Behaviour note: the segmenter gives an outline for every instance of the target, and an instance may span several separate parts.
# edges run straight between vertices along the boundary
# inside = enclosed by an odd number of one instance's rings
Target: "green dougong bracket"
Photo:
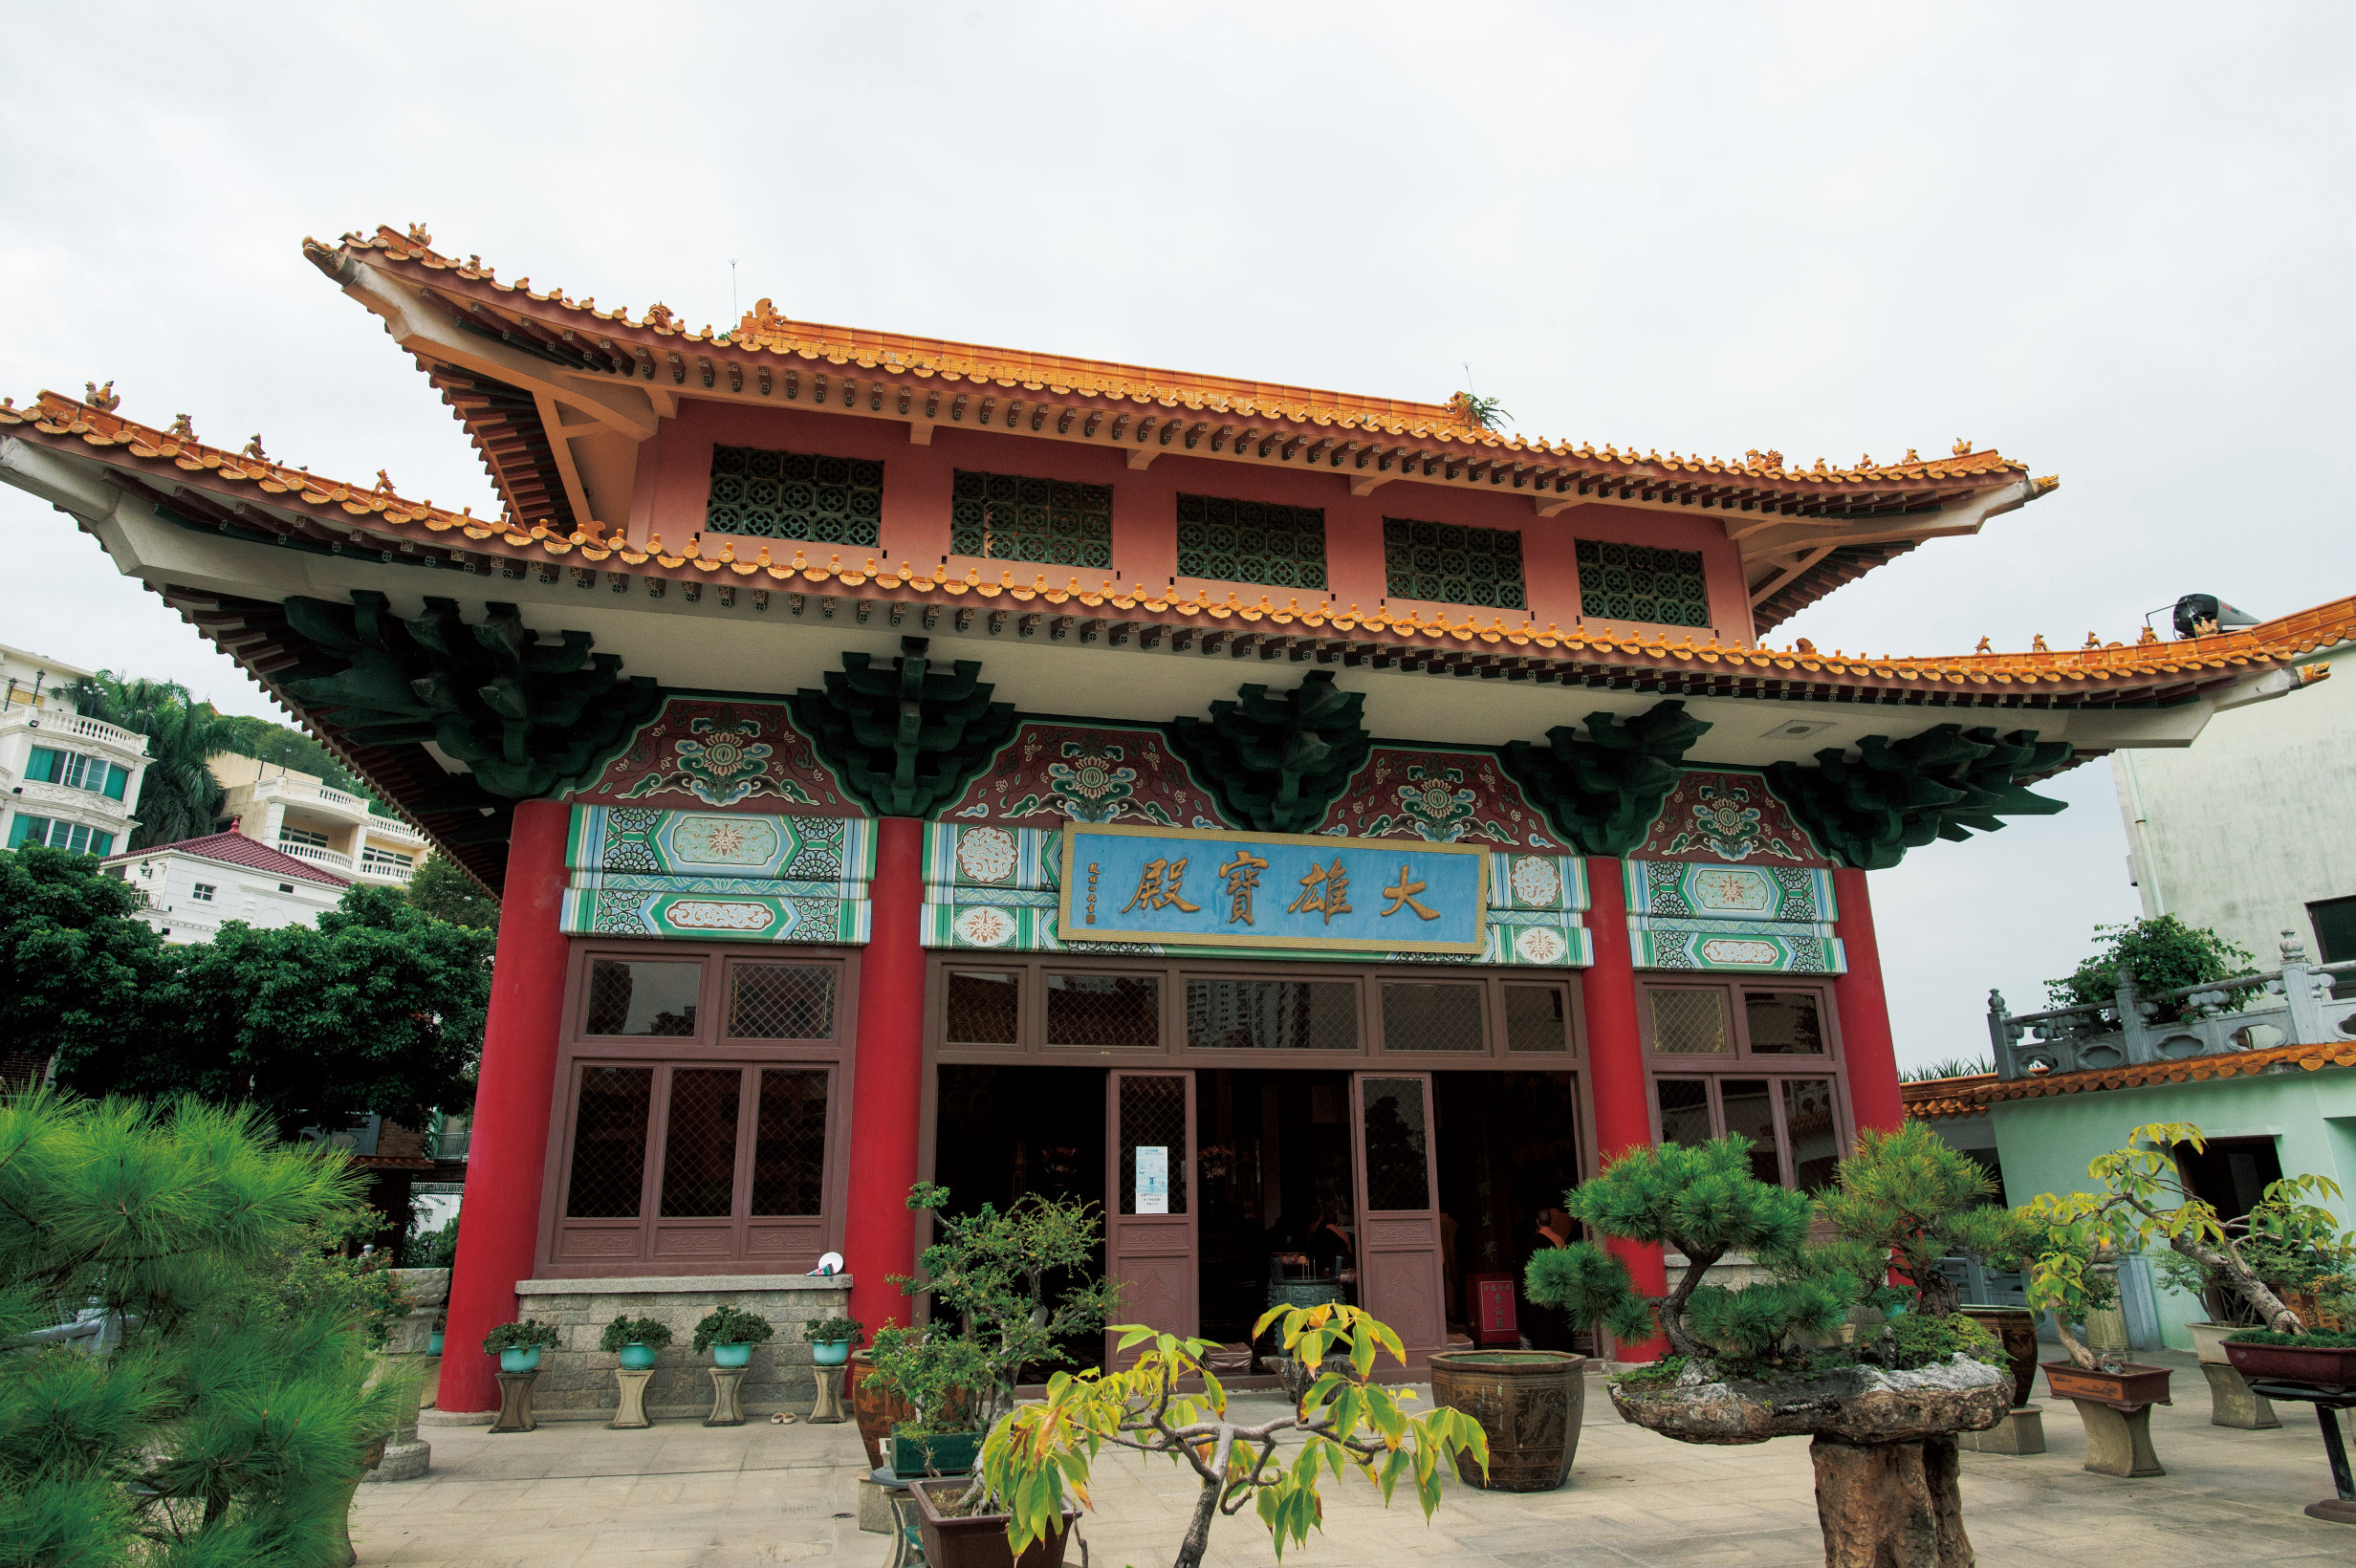
[[[1587,715],[1585,735],[1569,725],[1549,729],[1545,748],[1520,741],[1509,742],[1499,754],[1504,771],[1544,810],[1559,832],[1586,855],[1622,857],[1639,845],[1680,776],[1679,759],[1711,726],[1685,713],[1681,701],[1666,701],[1625,722],[1607,711]]]
[[[290,626],[319,651],[287,675],[287,690],[302,706],[328,718],[350,743],[364,747],[430,743],[472,771],[473,788],[508,800],[542,797],[613,750],[660,704],[661,690],[651,678],[622,679],[620,656],[590,653],[591,634],[567,630],[549,642],[525,626],[515,604],[490,603],[484,622],[468,624],[452,599],[427,598],[422,617],[407,621],[392,615],[385,595],[355,589],[348,604],[310,598],[290,598],[282,605]],[[452,811],[474,810],[453,800]]]
[[[978,682],[980,663],[958,661],[945,670],[926,658],[927,639],[904,638],[901,655],[886,668],[873,667],[868,653],[842,653],[842,670],[825,672],[823,690],[801,689],[792,704],[794,717],[848,791],[881,816],[923,817],[954,800],[1015,731],[1014,705],[990,702],[993,686]]]
[[[1337,690],[1331,671],[1315,670],[1293,691],[1273,694],[1262,685],[1243,685],[1235,701],[1213,701],[1209,720],[1180,716],[1167,729],[1174,749],[1192,766],[1201,783],[1217,794],[1230,812],[1255,832],[1312,834],[1370,752],[1372,739],[1362,724],[1363,694]]]
[[[1872,870],[1896,866],[1909,849],[1926,846],[1935,838],[1962,841],[1974,831],[1996,832],[2006,816],[2048,816],[2065,809],[2066,802],[2034,794],[2015,779],[2046,772],[2070,758],[2072,748],[2064,743],[2040,743],[2032,730],[1998,736],[1995,730],[1948,724],[1900,741],[1869,735],[1858,743],[1861,760],[1850,763],[1841,748],[1818,751],[1816,768],[1779,761],[1766,771],[1772,788],[1822,846],[1852,869]]]

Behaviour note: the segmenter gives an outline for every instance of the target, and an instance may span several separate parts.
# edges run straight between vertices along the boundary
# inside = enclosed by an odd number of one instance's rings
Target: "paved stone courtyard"
[[[787,1562],[877,1568],[885,1558],[885,1537],[859,1532],[855,1515],[863,1458],[855,1427],[759,1423],[716,1430],[687,1421],[628,1432],[585,1423],[548,1423],[532,1434],[493,1435],[479,1426],[428,1426],[433,1469],[422,1480],[360,1488],[351,1530],[362,1564],[419,1568],[749,1568]],[[1429,1529],[1407,1495],[1386,1514],[1369,1486],[1327,1484],[1326,1529],[1297,1557],[1311,1564],[1424,1564],[1469,1568],[1601,1568],[1661,1563],[1686,1568],[1822,1568],[1806,1444],[1793,1438],[1738,1449],[1683,1446],[1622,1424],[1591,1380],[1586,1428],[1569,1485],[1551,1494],[1487,1493],[1452,1486]],[[2310,1407],[2279,1405],[2283,1428],[2251,1433],[2209,1426],[2207,1389],[2190,1356],[2146,1357],[2176,1366],[2176,1405],[2154,1411],[2153,1438],[2169,1475],[2129,1482],[2084,1473],[2083,1433],[2070,1406],[2041,1401],[2050,1452],[2031,1458],[1963,1454],[1966,1520],[1979,1560],[1993,1568],[2078,1568],[2112,1564],[2345,1563],[2356,1557],[2356,1528],[2308,1520],[2300,1509],[2331,1492],[2323,1448]],[[1099,1465],[1095,1512],[1081,1523],[1092,1568],[1160,1568],[1170,1559],[1193,1489],[1174,1467],[1126,1458]],[[1215,1526],[1210,1560],[1226,1568],[1275,1563],[1266,1532],[1248,1513]]]

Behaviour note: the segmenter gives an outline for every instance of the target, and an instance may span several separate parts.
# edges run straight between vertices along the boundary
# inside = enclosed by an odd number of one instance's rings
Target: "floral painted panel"
[[[1481,841],[1501,845],[1569,853],[1545,818],[1501,771],[1494,754],[1478,751],[1407,750],[1377,746],[1328,813],[1320,833],[1354,838],[1413,838],[1434,842]]]
[[[861,816],[864,811],[840,791],[834,775],[791,721],[785,705],[673,696],[635,733],[630,744],[575,796],[727,807],[749,801],[773,800],[825,815]]]
[[[1630,858],[1622,863],[1632,962],[1636,969],[1834,974],[1845,972],[1845,949],[1836,934],[1839,915],[1830,870],[1781,864],[1745,865]]]
[[[1825,866],[1831,864],[1756,773],[1688,770],[1665,802],[1644,843],[1632,854],[1645,859],[1715,862],[1775,861],[1792,865]]]
[[[791,817],[732,812],[674,811],[644,806],[575,806],[567,841],[568,884],[561,903],[559,927],[568,934],[661,939],[859,944],[868,940],[877,834],[871,820],[815,815]]]
[[[1052,828],[1066,820],[1093,823],[1123,822],[1202,829],[1226,827],[1211,794],[1201,789],[1157,730],[1142,727],[1086,727],[1025,720],[988,768],[940,817],[949,821],[987,821]]]

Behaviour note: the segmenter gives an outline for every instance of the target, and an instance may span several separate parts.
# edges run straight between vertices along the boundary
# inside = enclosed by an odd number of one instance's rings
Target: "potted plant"
[[[483,1339],[484,1352],[498,1356],[501,1371],[514,1373],[534,1371],[538,1368],[542,1350],[556,1347],[560,1341],[557,1328],[529,1318],[494,1326]]]
[[[846,1317],[832,1317],[804,1324],[803,1338],[811,1345],[814,1364],[820,1366],[845,1365],[852,1351],[866,1337],[863,1325],[859,1320]]]
[[[994,1372],[986,1343],[939,1321],[915,1328],[888,1326],[876,1332],[871,1379],[905,1400],[913,1414],[893,1424],[889,1433],[891,1470],[900,1478],[962,1473],[971,1469],[987,1426],[975,1408],[981,1402],[974,1391],[991,1386]]]
[[[602,1331],[600,1341],[600,1351],[618,1355],[620,1367],[625,1370],[646,1370],[654,1365],[660,1349],[672,1341],[673,1334],[669,1326],[657,1319],[618,1315]]]
[[[428,1336],[428,1354],[437,1356],[443,1354],[447,1322],[447,1309],[436,1314],[433,1324]]]
[[[1400,1482],[1409,1482],[1428,1519],[1436,1510],[1449,1469],[1486,1464],[1486,1439],[1471,1416],[1445,1407],[1410,1416],[1400,1395],[1371,1379],[1379,1354],[1405,1364],[1400,1341],[1391,1330],[1357,1308],[1333,1303],[1310,1308],[1274,1307],[1261,1318],[1254,1337],[1279,1321],[1282,1351],[1317,1373],[1301,1402],[1273,1420],[1246,1425],[1231,1417],[1225,1389],[1204,1361],[1218,1345],[1133,1325],[1119,1328],[1118,1349],[1143,1351],[1126,1370],[1053,1374],[1043,1399],[1021,1405],[993,1427],[972,1480],[920,1480],[913,1484],[927,1563],[946,1568],[1057,1568],[1079,1513],[1066,1502],[1066,1485],[1085,1503],[1092,1461],[1105,1445],[1169,1459],[1194,1474],[1199,1490],[1174,1560],[1175,1568],[1200,1568],[1215,1517],[1252,1506],[1269,1529],[1278,1554],[1321,1525],[1320,1471],[1364,1473],[1387,1501]],[[1346,1351],[1346,1371],[1322,1371],[1329,1348]],[[1281,1455],[1279,1439],[1298,1438]]]
[[[760,1315],[725,1304],[715,1308],[696,1323],[692,1342],[693,1353],[700,1355],[709,1350],[714,1367],[742,1368],[749,1364],[753,1346],[769,1340],[774,1333],[771,1324]]]
[[[1633,1148],[1565,1197],[1565,1209],[1594,1231],[1673,1248],[1689,1260],[1684,1275],[1664,1297],[1641,1296],[1621,1260],[1591,1240],[1538,1253],[1527,1275],[1530,1296],[1585,1320],[1602,1319],[1624,1344],[1666,1338],[1672,1355],[1612,1379],[1609,1394],[1623,1419],[1684,1443],[1746,1444],[1808,1434],[1827,1561],[1917,1568],[1971,1559],[1962,1521],[1956,1433],[1995,1427],[2011,1408],[2000,1349],[1982,1327],[1958,1315],[1906,1312],[1850,1347],[1825,1342],[1864,1295],[1860,1242],[1828,1249],[1809,1241],[1815,1208],[1808,1196],[1754,1178],[1748,1140],[1734,1135],[1698,1145]],[[1710,1270],[1730,1253],[1748,1254],[1769,1276],[1732,1290],[1705,1284]]]

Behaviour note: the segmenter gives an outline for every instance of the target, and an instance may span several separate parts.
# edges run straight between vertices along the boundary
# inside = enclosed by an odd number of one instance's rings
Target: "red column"
[[[877,864],[872,887],[871,934],[861,957],[844,1254],[853,1281],[850,1312],[872,1331],[889,1321],[909,1322],[908,1301],[886,1276],[914,1273],[914,1219],[905,1203],[917,1176],[925,993],[925,956],[921,942],[923,821],[890,817],[880,820]]]
[[[1588,1078],[1601,1162],[1606,1164],[1627,1150],[1652,1145],[1650,1107],[1639,1024],[1621,860],[1596,856],[1586,860],[1593,904],[1584,921],[1593,940],[1594,961],[1582,977]],[[1662,1248],[1656,1245],[1611,1237],[1607,1246],[1627,1267],[1640,1293],[1658,1297],[1668,1292]],[[1641,1345],[1620,1346],[1619,1354],[1626,1361],[1650,1361],[1661,1355],[1666,1342],[1657,1339]]]
[[[1834,873],[1835,896],[1840,913],[1837,928],[1846,953],[1847,972],[1836,978],[1833,990],[1852,1112],[1858,1130],[1898,1130],[1905,1115],[1865,872],[1838,868]]]
[[[558,925],[570,810],[560,802],[524,801],[515,810],[502,897],[500,926],[473,1119],[458,1246],[447,1307],[447,1350],[435,1403],[440,1409],[466,1412],[497,1409],[495,1361],[479,1349],[489,1329],[516,1316],[515,1282],[534,1274],[568,951]]]

